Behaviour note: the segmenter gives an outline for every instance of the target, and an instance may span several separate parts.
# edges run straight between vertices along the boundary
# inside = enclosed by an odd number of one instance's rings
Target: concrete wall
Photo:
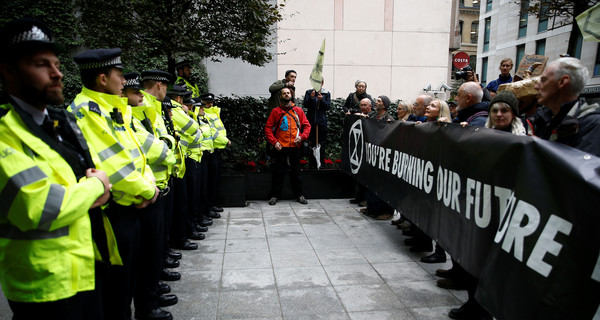
[[[386,95],[393,99],[414,100],[428,83],[436,90],[444,83],[449,84],[451,56],[449,49],[452,2],[457,0],[290,0],[279,2],[285,4],[282,12],[284,19],[278,26],[276,47],[271,49],[278,54],[276,60],[263,67],[255,67],[233,59],[223,59],[221,63],[205,61],[210,80],[210,89],[214,94],[231,95],[269,96],[268,88],[272,82],[283,77],[286,70],[293,69],[299,73],[296,84],[297,96],[302,96],[310,87],[309,76],[315,62],[322,40],[326,38],[326,45],[324,69],[325,87],[332,92],[332,97],[344,97],[355,90],[354,83],[358,78],[368,82],[367,92],[373,96]]]

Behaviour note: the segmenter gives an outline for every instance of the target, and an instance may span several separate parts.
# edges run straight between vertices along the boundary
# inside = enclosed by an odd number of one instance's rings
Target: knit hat
[[[378,97],[382,100],[382,101],[384,105],[384,108],[387,110],[389,107],[391,103],[390,99],[386,96],[384,95],[382,95]]]
[[[514,115],[519,115],[519,111],[518,107],[519,103],[516,97],[512,92],[506,91],[499,91],[490,102],[488,110],[489,111],[494,104],[498,102],[503,102],[509,105]]]

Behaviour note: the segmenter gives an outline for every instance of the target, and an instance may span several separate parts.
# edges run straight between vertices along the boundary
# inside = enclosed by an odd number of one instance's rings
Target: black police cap
[[[186,87],[175,84],[176,85],[169,85],[169,87],[167,89],[167,95],[172,96],[184,96],[188,91]]]
[[[124,79],[125,78],[126,82],[124,86],[125,89],[129,88],[131,89],[142,90],[143,88],[140,84],[140,77],[139,73],[135,72],[130,72],[123,74]]]
[[[121,58],[122,50],[119,48],[113,48],[111,49],[94,49],[83,52],[74,57],[74,61],[77,63],[80,70],[89,70],[102,69],[108,67],[112,67],[120,69],[124,69],[121,62]]]
[[[52,32],[46,24],[36,19],[30,18],[21,18],[6,23],[0,30],[0,53],[2,60],[11,55],[14,55],[27,50],[28,51],[40,47],[38,48],[48,47],[56,53],[60,50],[59,46],[54,42]]]
[[[169,97],[164,97],[166,98],[162,101],[162,105],[170,109],[173,108],[173,103],[172,105],[171,98]]]
[[[214,101],[214,94],[210,93],[205,93],[200,96],[200,99],[204,101]]]
[[[191,64],[190,60],[186,60],[188,59],[184,60],[183,60],[176,63],[176,69],[179,69],[185,66],[190,66],[191,68]]]
[[[148,70],[142,72],[141,77],[142,82],[144,81],[151,80],[163,82],[167,84],[171,82],[172,77],[170,73],[164,71],[156,70]]]

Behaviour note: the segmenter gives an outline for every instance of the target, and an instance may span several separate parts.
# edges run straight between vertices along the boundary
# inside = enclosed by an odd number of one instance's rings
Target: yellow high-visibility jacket
[[[193,119],[182,109],[180,104],[173,100],[172,101],[173,107],[171,110],[172,114],[172,118],[175,128],[179,133],[181,138],[179,143],[184,147],[185,155],[188,157],[198,162],[201,161],[202,154],[201,145],[202,133],[199,128],[199,124]]]
[[[217,131],[217,136],[212,140],[214,140],[213,144],[215,149],[223,149],[228,145],[229,141],[226,130],[220,118],[220,108],[216,106],[212,106],[214,107],[204,109],[206,114],[207,118],[216,129]]]
[[[104,193],[104,187],[101,181],[95,178],[77,180],[69,164],[45,142],[33,134],[25,124],[19,114],[9,105],[5,105],[1,108],[8,111],[0,120],[0,204],[0,283],[5,296],[10,300],[21,302],[46,302],[59,300],[71,297],[79,292],[93,290],[95,286],[94,275],[95,256],[88,210],[95,200]]]
[[[147,179],[148,174],[145,170],[146,164],[145,156],[139,151],[139,147],[130,127],[125,124],[127,104],[127,99],[114,95],[106,94],[90,90],[84,87],[82,91],[68,108],[75,116],[86,140],[96,151],[91,155],[97,168],[105,171],[113,185],[112,192],[114,201],[124,206],[141,203],[145,199],[153,199],[155,192],[155,186],[153,181]],[[123,121],[114,120],[116,111],[120,111]]]

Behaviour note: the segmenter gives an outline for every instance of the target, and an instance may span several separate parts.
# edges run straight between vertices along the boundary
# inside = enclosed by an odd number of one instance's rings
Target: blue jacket
[[[331,103],[330,100],[330,93],[325,89],[321,89],[322,98],[320,102],[319,101],[316,94],[311,99],[311,93],[315,90],[310,89],[305,92],[303,107],[307,109],[307,116],[309,123],[313,126],[316,124],[323,127],[327,127],[327,118],[326,113],[330,108]]]

